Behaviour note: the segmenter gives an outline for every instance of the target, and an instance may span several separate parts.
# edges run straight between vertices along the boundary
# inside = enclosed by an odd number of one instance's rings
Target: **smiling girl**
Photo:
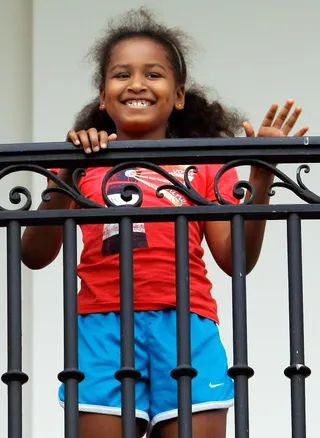
[[[187,70],[183,32],[161,25],[144,9],[128,13],[119,23],[111,25],[106,34],[94,47],[92,54],[96,65],[95,82],[97,97],[79,113],[73,130],[69,132],[68,139],[89,154],[105,149],[109,141],[124,140],[205,137],[234,137],[243,126],[247,136],[255,136],[254,129],[235,112],[228,110],[216,101],[210,102],[200,88],[187,88]],[[165,438],[177,438],[177,383],[169,375],[177,363],[176,349],[175,270],[174,225],[170,223],[134,225],[134,277],[135,365],[143,377],[136,382],[136,400],[137,436],[143,436],[147,424]],[[78,295],[79,311],[79,369],[85,373],[85,379],[79,386],[80,438],[121,438],[121,386],[114,376],[120,365],[119,266],[119,232],[117,224],[99,225],[81,225],[84,245],[78,270],[82,285]],[[232,273],[230,223],[216,222],[189,222],[190,302],[191,348],[192,364],[199,372],[192,382],[193,436],[197,438],[207,437],[224,438],[226,431],[226,414],[234,399],[233,381],[227,375],[228,366],[226,353],[220,338],[216,301],[211,295],[211,286],[203,259],[202,241],[204,237],[217,264],[228,274]],[[108,196],[119,205],[125,204],[120,195],[121,185],[128,182],[139,185],[143,193],[143,206],[191,205],[188,200],[171,190],[161,198],[156,196],[156,188],[163,183],[163,177],[142,167],[120,172],[110,180],[107,189]],[[36,227],[28,226],[22,238],[22,256],[24,263],[32,269],[40,269],[52,262],[60,251],[62,240],[62,229],[58,226]],[[288,135],[301,112],[299,106],[289,115],[294,103],[289,99],[277,115],[278,105],[272,105],[258,132],[258,136],[281,136]],[[265,226],[265,221],[246,221],[246,254],[247,274],[253,269],[258,259],[262,244]],[[212,182],[221,165],[198,165],[198,172],[189,176],[195,190],[208,200],[216,201]],[[101,193],[101,185],[108,168],[87,168],[86,174],[79,182],[80,189],[87,198],[104,205]],[[270,201],[266,190],[273,180],[272,174],[257,168],[251,168],[250,179],[256,190],[255,203],[265,204]],[[237,180],[236,170],[229,170],[221,179],[219,188],[223,197],[231,202],[238,202],[233,196],[233,187]],[[58,193],[51,193],[51,200],[40,205],[40,209],[66,209],[75,207],[66,197]],[[161,166],[182,182],[185,166]],[[68,169],[55,169],[61,179],[71,184],[72,171]],[[62,384],[59,395],[62,406],[64,401],[64,388]],[[309,129],[304,127],[296,135],[301,136]]]

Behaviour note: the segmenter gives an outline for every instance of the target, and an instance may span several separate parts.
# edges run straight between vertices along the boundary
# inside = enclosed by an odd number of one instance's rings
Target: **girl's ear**
[[[105,90],[100,90],[100,103],[99,108],[100,110],[104,110],[105,108]]]
[[[177,110],[181,110],[184,108],[185,102],[185,85],[180,85],[177,89],[176,94],[175,109]]]

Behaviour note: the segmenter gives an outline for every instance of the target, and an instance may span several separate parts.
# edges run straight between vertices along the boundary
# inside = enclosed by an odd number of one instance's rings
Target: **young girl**
[[[79,113],[73,130],[69,132],[68,139],[89,154],[106,148],[109,140],[121,140],[236,136],[242,125],[248,137],[256,135],[251,125],[242,121],[239,115],[224,108],[216,101],[210,102],[199,88],[187,88],[187,71],[183,33],[160,24],[144,9],[128,13],[118,25],[111,25],[106,35],[93,48],[93,58],[96,64],[95,85],[99,96]],[[169,374],[176,366],[176,332],[174,250],[174,225],[170,223],[142,223],[134,225],[134,250],[135,366],[143,376],[136,384],[137,437],[143,435],[147,422],[157,429],[162,438],[177,437],[177,383]],[[119,243],[118,225],[81,225],[84,246],[78,271],[82,286],[78,296],[79,310],[79,369],[85,373],[85,379],[79,386],[80,438],[121,438],[121,397],[120,382],[113,377],[120,366],[119,273]],[[225,438],[227,409],[233,405],[233,383],[227,374],[228,367],[225,350],[220,340],[216,302],[211,296],[211,284],[207,278],[201,243],[204,236],[216,262],[227,274],[231,274],[231,251],[230,224],[226,222],[191,222],[189,226],[192,366],[199,370],[192,382],[193,436],[197,438],[206,436]],[[139,186],[143,192],[143,206],[179,206],[190,205],[189,201],[175,191],[166,191],[161,199],[155,195],[157,187],[165,182],[157,173],[141,168],[124,170],[114,176],[108,185],[107,193],[114,203],[124,203],[119,195],[121,184],[128,181]],[[52,262],[58,254],[62,243],[62,229],[58,226],[36,227],[28,226],[22,238],[22,260],[30,269],[40,269]],[[294,101],[288,100],[277,116],[278,105],[272,105],[258,132],[258,136],[284,136],[289,134],[301,111],[298,106],[289,117]],[[246,222],[247,273],[253,269],[259,256],[265,227],[265,221]],[[89,168],[79,183],[84,196],[102,204],[101,185],[108,168]],[[203,196],[214,202],[213,179],[220,165],[198,165],[198,173],[191,174],[192,186]],[[251,168],[250,181],[256,188],[255,203],[268,204],[267,189],[274,177],[263,169]],[[235,170],[230,170],[221,178],[220,191],[225,199],[236,202],[231,191],[238,178]],[[58,193],[51,193],[51,200],[40,205],[40,209],[66,209],[74,207],[70,200]],[[162,166],[182,182],[185,166]],[[61,179],[72,184],[70,169],[56,169]],[[62,385],[58,394],[63,405],[64,389]],[[309,128],[303,128],[295,135],[302,136]]]

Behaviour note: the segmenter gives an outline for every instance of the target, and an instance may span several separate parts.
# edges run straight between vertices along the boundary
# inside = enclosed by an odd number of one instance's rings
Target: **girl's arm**
[[[48,265],[56,258],[59,253],[62,243],[63,227],[59,225],[60,226],[49,225],[51,226],[27,226],[22,236],[21,249],[22,262],[30,269],[40,269]],[[38,210],[51,210],[68,209],[72,207],[72,202],[70,198],[60,193],[50,193],[50,201],[46,202],[43,201],[38,208]],[[61,169],[58,175],[61,180],[71,185],[72,183],[72,173],[67,169]],[[47,187],[54,187],[55,183],[50,181]]]
[[[62,244],[63,234],[63,226],[28,226],[22,236],[22,262],[31,269],[41,269],[51,263],[58,255]],[[108,141],[117,139],[115,134],[108,135],[104,130],[98,133],[96,129],[92,128],[87,131],[82,131],[76,132],[73,130],[69,131],[66,141],[71,141],[76,146],[81,146],[86,153],[98,152],[102,148],[106,148]],[[75,208],[75,204],[66,196],[60,193],[50,193],[50,201],[41,203],[38,210],[54,210]],[[72,171],[65,169],[61,169],[58,176],[65,182],[72,186]],[[55,183],[50,181],[47,187],[54,187]]]
[[[232,275],[231,229],[229,222],[226,221],[222,222],[205,222],[205,237],[211,252],[217,263],[228,275]],[[301,112],[301,108],[297,107],[287,121],[287,118],[294,102],[290,99],[286,103],[274,121],[278,106],[272,105],[261,126],[257,136],[269,137],[276,136],[287,136],[295,124]],[[257,263],[260,253],[263,241],[266,223],[266,220],[245,221],[246,266],[246,274],[250,273]],[[256,193],[254,204],[269,204],[270,197],[267,192],[269,185],[274,181],[274,175],[267,171],[259,168],[251,167],[249,182],[255,187]],[[247,121],[243,124],[247,137],[254,137],[255,135],[253,128]],[[304,127],[295,134],[295,136],[302,136],[308,131],[308,127]],[[245,197],[248,198],[249,194]]]
[[[231,242],[231,229],[230,222],[226,221],[216,222],[205,222],[205,237],[211,252],[217,263],[224,272],[231,276],[232,275]],[[265,220],[259,220],[255,221],[245,221],[245,234],[246,256],[246,274],[250,273],[258,261],[263,241],[266,222]],[[268,204],[270,196],[267,193],[268,186],[273,182],[273,175],[266,172],[262,175],[258,173],[260,169],[251,169],[250,183],[256,188],[256,195],[254,203],[259,204]]]

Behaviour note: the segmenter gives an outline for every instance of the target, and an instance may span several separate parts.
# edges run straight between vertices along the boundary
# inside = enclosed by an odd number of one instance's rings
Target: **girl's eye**
[[[129,74],[127,73],[118,73],[115,77],[117,78],[124,79],[129,77]]]
[[[150,72],[146,74],[146,76],[152,79],[157,78],[161,77],[160,76],[158,73]]]

